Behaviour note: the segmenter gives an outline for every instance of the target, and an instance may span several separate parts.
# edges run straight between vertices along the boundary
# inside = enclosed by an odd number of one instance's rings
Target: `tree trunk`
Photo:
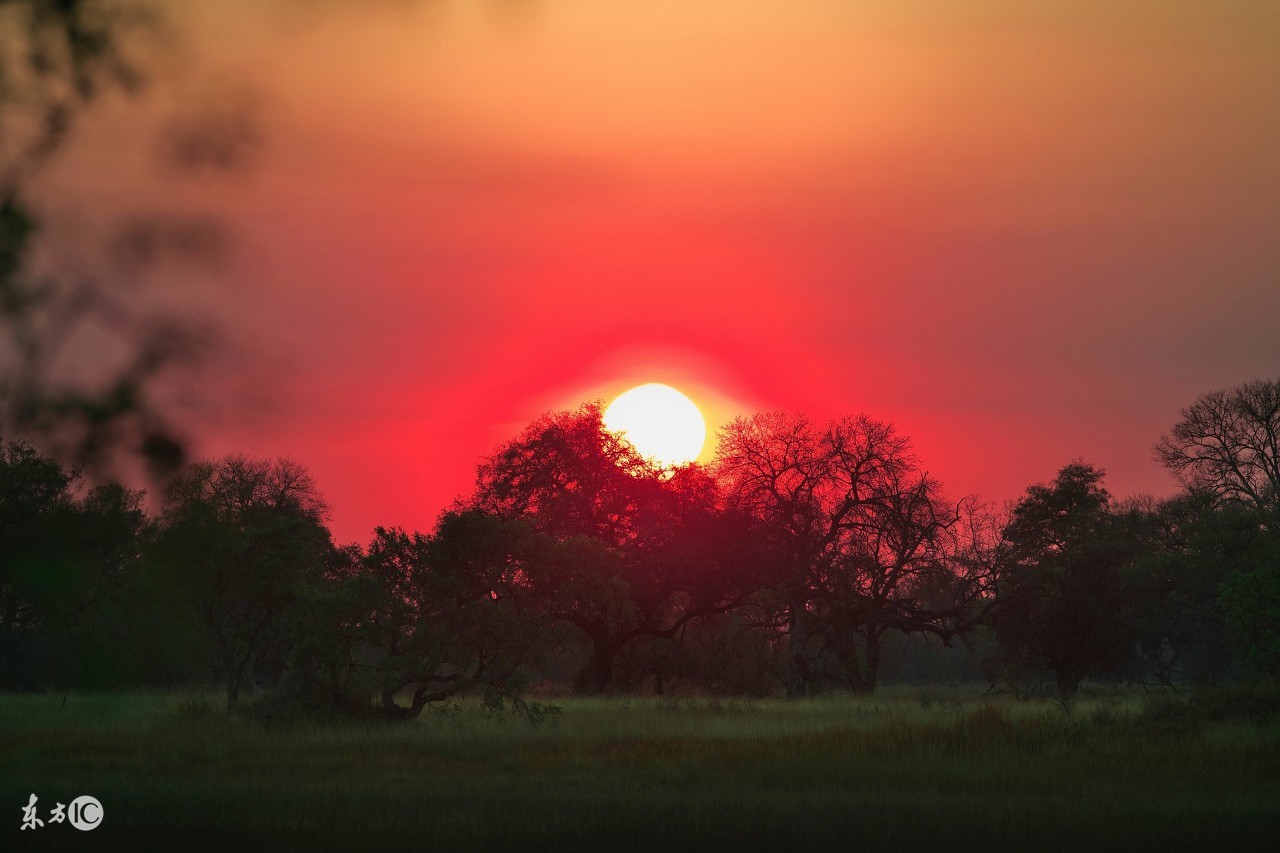
[[[1055,668],[1056,683],[1059,696],[1065,700],[1073,698],[1077,693],[1083,676],[1072,667]]]
[[[246,664],[244,680],[249,692],[249,696],[256,696],[259,691],[252,658]]]
[[[591,637],[592,645],[592,653],[589,662],[576,680],[574,690],[575,695],[591,696],[612,694],[613,685],[613,674],[615,659],[621,645],[602,633],[593,633]]]
[[[881,660],[881,631],[880,626],[868,626],[865,632],[866,646],[865,652],[866,658],[866,675],[864,683],[865,693],[870,695],[876,689],[878,681],[878,672]]]
[[[416,691],[409,707],[399,706],[395,700],[396,691],[390,690],[383,692],[381,699],[381,715],[388,719],[399,721],[411,720],[417,718],[427,703],[423,700],[425,691],[419,687]]]
[[[381,705],[375,712],[387,719],[398,721],[408,721],[417,719],[429,704],[445,700],[455,695],[463,685],[459,683],[447,683],[434,692],[430,692],[426,683],[419,683],[415,688],[409,707],[398,705],[395,700],[397,690],[384,690],[381,696]],[[357,710],[368,713],[370,706],[361,702]]]
[[[809,636],[806,603],[802,596],[793,596],[788,608],[788,624],[790,672],[791,677],[787,689],[789,698],[801,698],[811,696],[814,689],[814,675],[812,661],[809,652]]]
[[[227,704],[227,712],[232,712],[236,709],[246,661],[237,660],[236,648],[234,644],[225,648],[222,653],[224,682]]]
[[[225,687],[227,703],[227,712],[232,712],[236,709],[238,702],[240,679],[238,673],[232,671],[227,674]]]
[[[853,650],[852,663],[855,668],[856,679],[851,677],[852,691],[858,695],[871,695],[877,687],[878,673],[881,657],[881,631],[876,625],[867,625],[861,632],[863,636],[865,667],[858,660],[857,651]]]

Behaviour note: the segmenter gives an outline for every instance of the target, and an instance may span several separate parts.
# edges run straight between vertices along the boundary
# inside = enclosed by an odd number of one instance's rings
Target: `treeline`
[[[1069,698],[1087,677],[1176,685],[1280,674],[1280,380],[1255,382],[1200,398],[1155,448],[1184,488],[1168,500],[1112,498],[1100,469],[1076,460],[1005,508],[947,496],[894,428],[864,415],[818,424],[800,415],[768,414],[736,420],[721,432],[715,463],[661,470],[603,427],[599,405],[545,415],[481,463],[474,491],[443,513],[431,534],[379,527],[368,546],[336,546],[326,526],[329,509],[307,470],[293,461],[232,457],[188,466],[167,483],[155,514],[144,511],[143,494],[118,485],[83,488],[78,475],[19,441],[0,444],[0,688],[21,689],[220,683],[233,709],[247,692],[344,713],[406,718],[466,690],[503,702],[538,691],[590,693],[672,690],[760,695],[874,690],[887,669],[903,669],[903,648],[934,649],[933,672],[1023,686],[1047,683]]]

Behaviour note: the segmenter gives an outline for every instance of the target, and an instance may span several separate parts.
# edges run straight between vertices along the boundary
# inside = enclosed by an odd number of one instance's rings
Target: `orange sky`
[[[334,507],[339,539],[365,539],[375,523],[427,528],[451,497],[469,488],[476,459],[539,413],[655,380],[682,388],[716,420],[763,409],[797,409],[820,417],[861,411],[896,422],[951,491],[1005,500],[1077,456],[1108,468],[1114,492],[1168,492],[1172,483],[1151,459],[1151,443],[1199,393],[1280,372],[1280,157],[1280,6],[1271,2],[838,2],[834,0],[549,0],[181,3],[169,3],[171,28],[183,41],[157,60],[163,71],[142,103],[106,103],[47,181],[56,221],[109,224],[134,215],[199,211],[220,215],[235,238],[234,264],[217,279],[176,270],[155,278],[160,296],[215,317],[227,342],[190,394],[200,407],[187,418],[200,453],[290,454],[311,467]],[[164,171],[149,140],[194,108],[228,98],[249,105],[265,142],[245,171],[213,178]]]

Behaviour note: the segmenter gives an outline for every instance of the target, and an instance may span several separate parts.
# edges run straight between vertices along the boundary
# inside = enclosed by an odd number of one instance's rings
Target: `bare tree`
[[[1265,514],[1276,513],[1280,499],[1280,379],[1252,381],[1234,388],[1212,392],[1201,397],[1181,412],[1182,419],[1156,444],[1156,457],[1191,490],[1208,492],[1226,501],[1240,502]]]
[[[782,622],[788,635],[792,694],[805,695],[830,673],[822,671],[833,658],[850,688],[867,693],[876,686],[881,640],[888,630],[923,631],[949,641],[976,596],[985,562],[966,558],[979,540],[966,535],[981,528],[971,502],[951,503],[942,498],[938,482],[922,469],[907,440],[887,424],[864,416],[838,419],[822,428],[800,415],[773,413],[735,420],[722,433],[715,467],[734,507],[761,520],[772,530],[780,562],[775,574],[786,594]]]

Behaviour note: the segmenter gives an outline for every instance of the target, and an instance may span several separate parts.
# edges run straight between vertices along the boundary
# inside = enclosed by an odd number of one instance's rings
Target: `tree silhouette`
[[[1140,504],[1122,510],[1142,536],[1135,577],[1141,599],[1137,613],[1138,649],[1148,670],[1159,682],[1172,685],[1183,678],[1197,684],[1215,684],[1228,674],[1234,656],[1219,594],[1223,582],[1233,573],[1251,564],[1264,536],[1253,515],[1239,504],[1222,504],[1205,491],[1179,495],[1150,506]]]
[[[1280,611],[1280,380],[1258,380],[1204,395],[1181,411],[1181,419],[1156,445],[1157,458],[1179,478],[1197,500],[1206,497],[1214,504],[1209,529],[1228,534],[1225,548],[1215,548],[1202,562],[1227,569],[1220,581],[1219,611],[1231,632],[1246,664],[1257,672],[1280,673],[1280,640],[1274,627],[1276,613]]]
[[[0,664],[10,660],[18,649],[30,643],[35,633],[45,624],[54,603],[49,588],[51,563],[56,563],[62,534],[70,525],[69,521],[73,508],[72,487],[77,477],[23,443],[7,442],[0,445]]]
[[[774,413],[735,420],[723,431],[715,465],[733,507],[760,520],[772,532],[779,561],[776,577],[785,591],[784,619],[792,668],[789,692],[800,696],[813,691],[834,659],[847,686],[862,693],[875,689],[881,641],[887,631],[930,632],[949,641],[959,619],[980,589],[985,570],[979,564],[950,559],[947,547],[959,544],[962,505],[944,502],[937,482],[921,469],[908,440],[887,424],[863,416],[839,419],[821,428],[802,416]]]
[[[293,691],[348,713],[402,720],[415,718],[428,706],[469,690],[514,700],[525,710],[532,708],[518,698],[522,666],[535,659],[544,646],[537,639],[546,634],[541,608],[532,605],[532,573],[547,562],[543,552],[557,545],[522,522],[474,512],[446,513],[432,536],[379,527],[366,553],[348,553],[323,580],[302,589],[305,605],[296,612],[291,632]],[[397,701],[405,693],[407,705]]]
[[[98,685],[91,671],[100,670],[109,684],[111,675],[138,668],[119,645],[126,626],[122,624],[128,596],[135,595],[141,546],[146,520],[141,507],[142,493],[117,485],[99,485],[84,492],[79,476],[20,442],[0,443],[0,674],[0,685],[33,687],[84,680]]]
[[[288,459],[258,460],[233,455],[215,462],[196,463],[179,474],[165,492],[162,522],[152,553],[152,562],[170,599],[184,609],[209,650],[213,668],[224,684],[228,708],[235,708],[243,685],[254,678],[254,667],[266,663],[265,653],[274,646],[278,664],[280,632],[287,611],[295,602],[300,585],[323,574],[332,559],[333,548],[325,522],[329,510],[307,470]]]
[[[1280,511],[1280,380],[1258,380],[1202,396],[1181,412],[1181,419],[1156,445],[1156,457],[1191,490],[1204,490],[1223,500],[1240,502],[1269,518],[1273,526]]]
[[[604,427],[599,403],[541,417],[481,465],[476,493],[464,505],[504,517],[526,519],[536,530],[565,544],[556,563],[540,574],[551,618],[575,626],[590,643],[590,658],[574,686],[579,693],[600,693],[612,690],[614,664],[619,651],[640,637],[672,638],[692,620],[740,606],[749,594],[750,557],[726,545],[716,483],[696,464],[665,471],[642,457],[630,444]]]
[[[1008,662],[1021,672],[1052,669],[1060,697],[1067,699],[1075,695],[1083,678],[1117,665],[1129,655],[1134,638],[1132,620],[1134,589],[1124,576],[1124,569],[1135,558],[1136,541],[1113,510],[1112,498],[1103,486],[1104,471],[1078,461],[1062,468],[1052,483],[1032,485],[1015,507],[1003,535],[1009,547],[1009,563],[999,589],[1000,600],[991,620]]]
[[[1247,668],[1257,675],[1272,678],[1280,677],[1280,543],[1273,537],[1260,544],[1253,566],[1245,566],[1231,573],[1222,583],[1220,603],[1228,626],[1240,646],[1241,655]]]

